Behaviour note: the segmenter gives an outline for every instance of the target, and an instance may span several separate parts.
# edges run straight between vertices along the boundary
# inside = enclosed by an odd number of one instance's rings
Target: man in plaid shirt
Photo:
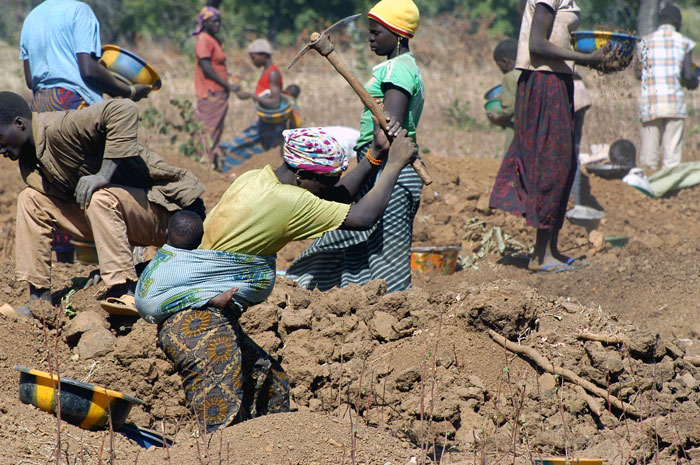
[[[686,109],[682,86],[692,90],[698,87],[698,79],[693,70],[692,53],[695,43],[678,32],[682,21],[681,12],[678,7],[671,5],[662,9],[659,15],[659,26],[656,31],[644,37],[639,44],[637,51],[639,63],[636,74],[641,78],[641,89],[639,107],[639,114],[642,125],[641,138],[640,164],[653,169],[658,169],[660,157],[660,142],[663,149],[664,155],[662,168],[666,168],[678,165],[682,159],[682,147]]]

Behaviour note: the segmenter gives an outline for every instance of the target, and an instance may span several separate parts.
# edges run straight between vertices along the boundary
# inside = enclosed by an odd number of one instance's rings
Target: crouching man
[[[18,196],[15,249],[16,279],[29,282],[30,300],[51,300],[50,284],[52,232],[55,227],[77,238],[94,241],[97,251],[101,276],[107,288],[101,298],[122,296],[133,292],[137,281],[131,250],[132,246],[162,245],[165,241],[168,220],[174,212],[187,208],[204,216],[204,205],[200,197],[205,189],[195,176],[187,170],[168,165],[156,154],[150,151],[137,140],[139,114],[137,105],[129,100],[108,100],[81,110],[41,113],[32,113],[24,98],[11,92],[0,92],[0,154],[19,163],[21,175],[27,186]],[[28,313],[25,306],[21,312]]]

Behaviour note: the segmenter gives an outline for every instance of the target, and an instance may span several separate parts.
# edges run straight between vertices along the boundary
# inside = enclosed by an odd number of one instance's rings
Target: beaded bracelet
[[[371,165],[379,166],[382,164],[382,160],[378,160],[372,157],[371,154],[371,150],[368,150],[365,156]]]

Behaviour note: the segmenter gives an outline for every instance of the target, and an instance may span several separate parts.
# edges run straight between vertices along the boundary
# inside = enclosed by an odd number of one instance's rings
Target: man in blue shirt
[[[137,101],[147,96],[152,86],[142,85],[130,86],[118,80],[105,68],[99,62],[101,48],[99,24],[92,10],[87,4],[74,0],[46,0],[30,12],[22,27],[20,43],[20,57],[24,62],[24,71],[26,84],[34,93],[32,111],[56,111],[81,108],[101,101],[103,92],[112,96],[127,97]]]
[[[33,91],[34,96],[30,109],[35,112],[56,111],[79,109],[102,101],[102,93],[112,96],[128,97],[136,101],[147,96],[152,86],[142,85],[130,86],[118,80],[97,61],[101,55],[100,24],[88,4],[74,0],[46,0],[30,12],[22,27],[20,43],[20,59],[24,61],[24,74],[27,87]],[[54,230],[54,248],[58,260],[72,262],[73,250],[68,234]]]

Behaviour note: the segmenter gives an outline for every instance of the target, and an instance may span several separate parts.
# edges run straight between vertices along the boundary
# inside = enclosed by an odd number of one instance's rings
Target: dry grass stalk
[[[102,438],[98,456],[98,465],[101,465],[102,463],[102,453],[103,453],[106,436],[107,435],[103,435]]]
[[[568,435],[566,417],[564,413],[563,396],[563,392],[564,380],[562,376],[559,380],[558,393],[558,398],[559,410],[562,420],[562,428],[564,439],[564,444],[565,456],[568,462],[571,456],[569,449],[569,444],[570,444]]]
[[[518,456],[517,449],[518,439],[517,441],[520,424],[520,418],[525,398],[525,383],[523,382],[520,387],[515,390],[513,388],[513,381],[511,377],[511,368],[507,350],[504,346],[504,357],[505,361],[504,370],[506,377],[505,383],[508,388],[508,399],[510,403],[512,414],[507,414],[501,410],[500,406],[501,390],[503,382],[501,377],[495,398],[494,397],[493,404],[496,411],[505,421],[510,429],[511,439],[510,443],[511,463],[514,465],[515,461]]]
[[[435,390],[437,383],[437,353],[439,346],[443,321],[443,311],[440,314],[437,334],[433,350],[433,361],[431,381],[430,406],[429,413],[429,438],[432,438],[433,446],[433,454],[437,455],[437,449],[435,443],[435,437],[432,433],[432,422],[435,404]],[[441,458],[439,462],[441,463]]]
[[[343,334],[341,339],[340,358],[340,363],[338,381],[338,389],[337,393],[338,405],[339,409],[341,405],[341,395],[343,376],[344,351],[345,334]]]
[[[161,419],[161,430],[163,437],[163,446],[165,449],[168,462],[169,465],[172,465],[172,461],[170,451],[169,445],[166,437],[165,422],[165,418]]]
[[[425,361],[429,354],[429,347],[427,343],[426,344],[425,354],[421,368],[420,387],[420,445],[421,455],[420,464],[425,465],[426,461],[426,439],[427,433],[425,429]]]
[[[107,395],[107,391],[105,388],[105,396],[107,396],[108,421],[109,429],[109,435],[110,457],[110,465],[114,465],[114,441],[113,443],[114,436],[114,432],[112,420],[111,404],[109,400],[109,396]]]

